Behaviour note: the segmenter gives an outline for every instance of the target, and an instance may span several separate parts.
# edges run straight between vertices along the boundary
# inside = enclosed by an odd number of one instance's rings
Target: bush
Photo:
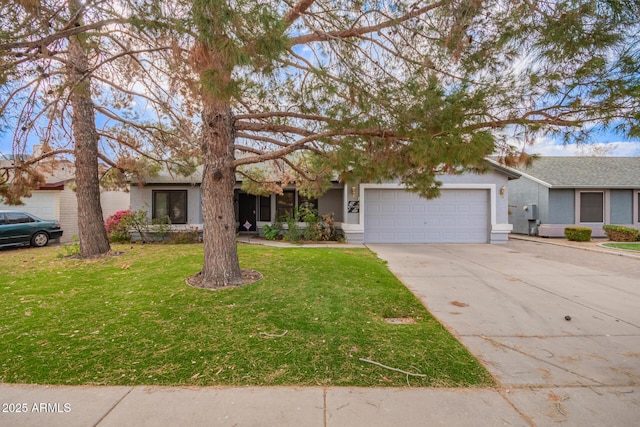
[[[640,231],[636,229],[618,225],[604,225],[603,229],[609,239],[609,240],[619,242],[633,242],[638,240],[640,233]]]
[[[588,227],[575,226],[571,227],[566,227],[564,230],[564,234],[567,239],[571,241],[586,242],[591,240],[592,229]]]
[[[339,236],[338,236],[336,228],[335,229],[333,214],[326,214],[322,215],[322,219],[319,223],[320,235],[320,240],[327,241],[335,241],[339,240]]]
[[[282,230],[282,223],[279,221],[275,221],[272,225],[266,224],[262,229],[263,234],[266,239],[269,240],[276,240],[280,234]]]
[[[129,231],[129,218],[132,212],[128,209],[119,211],[107,218],[105,222],[105,226],[107,233],[110,242],[131,242],[131,237]]]
[[[313,241],[338,241],[340,238],[334,224],[333,214],[319,215],[317,209],[311,204],[305,203],[294,210],[294,215],[287,214],[286,216],[280,217],[270,225],[263,226],[262,233],[267,240],[276,240],[281,234],[284,241],[298,243],[302,240]],[[302,222],[306,223],[304,229],[298,224]],[[288,225],[285,229],[283,226],[283,221]]]
[[[290,242],[295,243],[299,243],[302,239],[303,235],[303,231],[298,224],[299,220],[299,217],[296,211],[296,215],[293,217],[289,216],[286,218],[287,228],[283,233],[283,239]]]
[[[200,242],[200,236],[199,231],[197,227],[189,227],[188,229],[179,231],[173,232],[169,234],[169,243],[178,244],[191,244]]]
[[[156,220],[150,221],[147,212],[144,210],[133,211],[129,210],[117,211],[114,215],[109,216],[105,222],[105,225],[110,242],[115,242],[126,243],[131,242],[131,230],[134,230],[139,236],[141,241],[145,243],[149,243],[150,231],[161,241],[165,241],[169,233],[171,225],[169,218],[167,217]]]
[[[61,252],[58,252],[57,257],[60,258],[75,256],[80,254],[80,249],[79,240],[77,236],[73,236],[72,243],[63,245],[61,247]]]

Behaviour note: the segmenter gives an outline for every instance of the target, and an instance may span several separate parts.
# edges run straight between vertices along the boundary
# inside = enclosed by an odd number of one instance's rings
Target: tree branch
[[[312,134],[293,143],[287,147],[257,156],[237,159],[232,162],[232,167],[235,167],[246,164],[258,163],[270,160],[279,159],[296,151],[305,150],[316,150],[312,147],[307,146],[308,143],[333,138],[337,136],[357,136],[380,137],[388,137],[393,138],[398,136],[393,131],[378,129],[345,129],[336,131],[329,131],[321,133]]]
[[[392,27],[445,5],[446,1],[439,1],[414,10],[402,16],[384,21],[376,25],[328,32],[318,31],[291,38],[290,41],[291,46],[316,42],[327,41],[333,39],[344,39],[356,37],[379,31],[386,28]]]
[[[312,121],[319,121],[329,123],[333,123],[337,124],[341,121],[324,116],[299,113],[293,112],[275,111],[273,112],[252,113],[244,114],[239,114],[235,116],[237,120],[249,120],[253,119],[257,120],[275,117],[294,118]]]
[[[111,24],[126,23],[127,19],[117,18],[95,22],[95,23],[71,27],[34,41],[25,41],[0,44],[0,51],[5,50],[18,49],[25,48],[30,49],[39,46],[46,46],[58,40],[67,38],[76,35],[85,33],[91,30],[98,29]]]
[[[240,131],[268,132],[277,133],[289,133],[304,136],[314,135],[312,134],[314,133],[306,129],[301,128],[287,125],[279,125],[268,123],[257,123],[242,121],[236,121],[235,124],[236,129]]]
[[[302,0],[297,4],[295,5],[289,13],[285,16],[284,21],[286,24],[287,28],[290,26],[310,7],[315,3],[315,0]]]

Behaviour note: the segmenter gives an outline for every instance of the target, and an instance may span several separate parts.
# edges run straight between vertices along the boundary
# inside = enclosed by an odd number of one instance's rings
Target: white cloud
[[[564,144],[549,138],[540,138],[531,146],[527,147],[526,152],[533,154],[538,154],[542,156],[590,156],[595,155],[599,156],[622,157],[629,157],[640,156],[640,141],[617,141],[601,143],[589,143],[575,144],[577,143]]]

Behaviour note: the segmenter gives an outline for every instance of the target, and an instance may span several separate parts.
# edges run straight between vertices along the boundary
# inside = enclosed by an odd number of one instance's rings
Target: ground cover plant
[[[121,254],[87,261],[59,256],[60,248],[0,250],[0,287],[3,297],[0,302],[0,382],[13,383],[123,385],[155,384],[170,385],[299,385],[378,386],[485,386],[493,384],[488,373],[424,308],[373,253],[365,249],[319,248],[273,248],[249,245],[239,246],[242,267],[259,270],[265,278],[254,284],[214,291],[189,287],[184,280],[201,269],[203,245],[112,245]],[[413,324],[389,324],[385,318],[413,319]],[[422,376],[409,375],[364,361],[368,360]]]
[[[605,243],[604,246],[612,248],[628,250],[635,251],[640,251],[640,243]]]

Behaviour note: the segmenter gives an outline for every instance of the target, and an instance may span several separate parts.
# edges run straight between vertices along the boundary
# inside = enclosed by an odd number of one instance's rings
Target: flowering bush
[[[129,228],[131,213],[130,209],[119,211],[107,218],[105,222],[105,225],[108,236],[110,242],[131,242],[131,237],[129,233]]]

